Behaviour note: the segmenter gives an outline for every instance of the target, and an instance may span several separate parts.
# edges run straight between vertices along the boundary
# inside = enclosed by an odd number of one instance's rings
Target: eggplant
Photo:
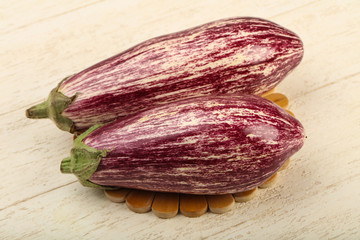
[[[246,17],[219,20],[186,30],[154,38],[141,43],[121,53],[92,66],[63,80],[51,92],[46,101],[27,110],[26,114],[28,118],[51,118],[60,129],[72,132],[85,130],[96,124],[106,123],[125,116],[151,108],[155,106],[193,97],[218,94],[249,94],[260,95],[272,89],[283,80],[285,76],[299,64],[303,56],[303,44],[299,37],[294,33],[272,22],[262,19]]]
[[[74,173],[84,186],[100,188],[132,188],[152,191],[197,194],[223,194],[247,191],[262,184],[280,169],[287,159],[302,147],[304,140],[304,129],[300,122],[273,102],[255,95],[220,95],[218,96],[203,96],[179,101],[155,107],[142,112],[119,119],[104,125],[95,125],[79,136],[74,142],[70,157],[64,159],[61,164],[62,173]]]

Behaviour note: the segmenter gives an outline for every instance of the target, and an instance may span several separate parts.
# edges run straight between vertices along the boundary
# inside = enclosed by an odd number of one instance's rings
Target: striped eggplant
[[[151,39],[137,45],[119,54],[86,69],[61,81],[57,87],[51,91],[48,100],[27,110],[27,118],[51,118],[60,129],[71,132],[84,130],[95,124],[109,122],[117,118],[148,109],[155,105],[167,103],[193,97],[205,95],[243,93],[259,95],[273,88],[293,69],[299,64],[303,55],[303,45],[299,37],[292,32],[272,22],[262,19],[246,17],[248,18],[234,18],[215,21],[187,30]]]
[[[104,188],[109,187],[123,187],[148,190],[197,194],[220,194],[240,192],[248,190],[260,185],[273,175],[283,164],[287,159],[302,147],[304,139],[304,130],[301,123],[284,110],[269,100],[253,95],[230,96],[220,95],[218,96],[203,96],[162,105],[136,114],[119,119],[104,125],[93,126],[76,139],[70,157],[64,159],[61,164],[61,172],[66,173],[74,173],[84,186]]]

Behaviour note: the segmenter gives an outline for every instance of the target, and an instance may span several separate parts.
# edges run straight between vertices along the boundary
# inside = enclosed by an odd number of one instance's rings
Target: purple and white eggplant
[[[302,147],[304,140],[304,129],[300,122],[273,102],[254,95],[230,96],[204,96],[180,101],[161,106],[120,119],[102,126],[94,126],[77,138],[71,151],[71,157],[64,159],[61,164],[61,172],[66,173],[74,173],[83,185],[102,188],[111,187],[122,187],[158,191],[198,194],[220,194],[242,192],[260,185],[273,175],[284,163],[287,159]]]
[[[187,30],[158,37],[148,40],[65,79],[50,93],[48,100],[43,103],[28,109],[26,113],[29,118],[51,118],[60,129],[71,132],[84,130],[96,124],[109,122],[117,118],[145,110],[159,104],[165,104],[183,99],[205,95],[241,93],[259,95],[272,89],[293,69],[299,64],[303,56],[303,45],[299,37],[294,33],[272,22],[256,18],[247,17],[220,20],[212,22]]]

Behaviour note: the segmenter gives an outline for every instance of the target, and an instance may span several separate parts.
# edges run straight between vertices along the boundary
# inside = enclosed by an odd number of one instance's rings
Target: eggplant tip
[[[27,109],[25,112],[25,114],[27,118],[31,118],[31,115],[29,110],[31,109]]]
[[[69,157],[64,159],[63,159],[61,163],[60,168],[61,173],[72,173],[71,168],[71,158]]]
[[[49,118],[48,107],[48,101],[46,101],[31,107],[28,109],[27,109],[25,113],[27,118],[35,119],[48,118]]]

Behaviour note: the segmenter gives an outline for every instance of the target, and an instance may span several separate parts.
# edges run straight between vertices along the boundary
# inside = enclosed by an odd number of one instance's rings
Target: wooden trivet
[[[271,187],[276,183],[279,174],[276,173],[260,186],[248,191],[233,194],[217,195],[198,195],[188,194],[168,193],[147,191],[123,188],[118,190],[105,190],[105,196],[110,200],[117,203],[126,201],[126,204],[129,209],[137,213],[143,213],[151,211],[159,218],[171,218],[176,216],[180,212],[187,217],[199,217],[208,211],[219,214],[227,212],[233,209],[235,202],[245,202],[249,201],[255,197],[259,189],[262,189]],[[262,95],[265,98],[274,102],[294,116],[292,112],[286,109],[289,103],[288,98],[284,95],[280,93],[274,93],[274,89]],[[281,171],[287,168],[291,160],[287,160],[279,170]]]

